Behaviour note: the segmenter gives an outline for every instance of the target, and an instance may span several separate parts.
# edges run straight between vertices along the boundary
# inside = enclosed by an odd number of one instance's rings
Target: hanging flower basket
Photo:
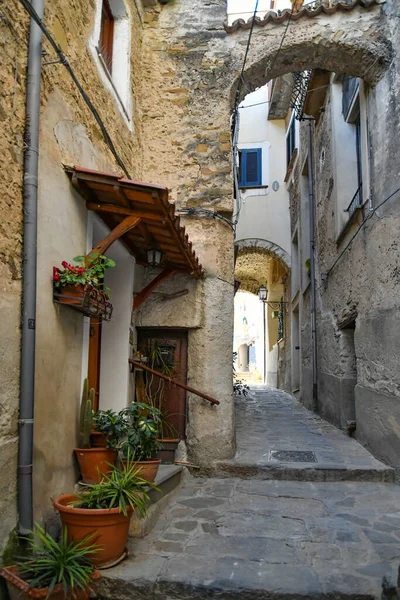
[[[53,301],[59,304],[67,305],[89,317],[99,318],[104,321],[108,321],[111,319],[113,308],[109,298],[108,289],[103,283],[105,269],[115,266],[115,261],[104,256],[91,255],[89,263],[87,258],[83,256],[75,257],[74,261],[82,264],[72,265],[64,261],[62,262],[63,270],[53,266]]]

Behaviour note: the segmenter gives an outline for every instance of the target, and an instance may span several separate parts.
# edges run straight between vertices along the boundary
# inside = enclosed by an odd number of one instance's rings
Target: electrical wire
[[[189,207],[191,208],[184,208],[177,210],[175,214],[179,216],[185,216],[189,215],[190,216],[198,214],[203,214],[203,215],[218,219],[222,221],[228,225],[232,229],[234,228],[233,223],[227,218],[222,215],[216,211],[208,210],[208,209]]]
[[[119,155],[103,121],[91,100],[78,79],[69,62],[68,59],[59,46],[31,4],[29,0],[19,0],[27,12],[40,28],[47,39],[58,56],[61,64],[65,67],[77,88],[79,92],[89,109],[92,113],[103,135],[104,141],[112,153],[118,165],[120,166],[127,178],[131,179],[130,175],[122,159]]]
[[[324,274],[326,279],[332,271],[343,255],[347,250],[355,238],[368,220],[371,219],[378,209],[383,206],[383,205],[400,191],[400,187],[392,193],[375,207],[373,208],[363,220],[345,247],[325,274]]]
[[[247,44],[243,63],[239,79],[238,86],[236,91],[235,102],[235,109],[237,109],[239,103],[239,99],[242,86],[244,82],[243,76],[249,50],[250,46],[251,39],[254,27],[259,0],[256,0],[251,26],[250,30]]]

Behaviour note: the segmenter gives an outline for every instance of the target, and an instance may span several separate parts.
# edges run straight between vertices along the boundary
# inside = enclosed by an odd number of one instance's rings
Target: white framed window
[[[345,77],[343,82],[337,81],[333,75],[331,81],[332,125],[332,145],[334,169],[334,191],[336,210],[336,236],[338,243],[347,229],[347,225],[367,200],[369,196],[369,172],[367,138],[367,100],[363,82],[360,78]]]
[[[96,0],[95,22],[92,35],[89,41],[89,47],[98,69],[104,85],[110,91],[130,130],[133,128],[132,117],[132,103],[130,83],[130,57],[131,37],[130,16],[124,0]]]

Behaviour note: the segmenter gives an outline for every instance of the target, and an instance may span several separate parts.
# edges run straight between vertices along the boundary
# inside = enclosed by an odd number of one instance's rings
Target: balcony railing
[[[361,208],[362,204],[362,183],[361,183],[358,188],[353,197],[350,203],[346,209],[343,211],[348,213],[349,214],[349,218],[351,218],[358,208]]]

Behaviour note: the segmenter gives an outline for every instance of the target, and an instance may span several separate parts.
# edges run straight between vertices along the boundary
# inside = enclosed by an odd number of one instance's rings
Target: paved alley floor
[[[374,458],[369,452],[354,439],[308,410],[285,392],[264,386],[253,387],[249,396],[245,398],[238,398],[236,404],[237,450],[235,458],[218,464],[218,470],[229,475],[281,479],[320,481],[354,480],[359,481],[393,481],[394,475],[393,470]]]
[[[252,599],[256,600],[326,598],[358,600],[380,598],[382,577],[391,573],[392,579],[400,563],[400,486],[378,481],[353,481],[353,467],[374,471],[384,467],[357,443],[306,411],[283,392],[258,389],[250,401],[242,400],[238,403],[238,455],[233,462],[258,465],[268,461],[272,450],[314,452],[320,464],[348,466],[349,481],[272,480],[255,472],[255,478],[239,469],[235,477],[186,478],[180,489],[174,494],[151,533],[143,539],[130,539],[130,557],[115,568],[104,571],[99,593],[103,598],[143,600],[214,599],[223,600]],[[308,463],[295,463],[299,471],[310,468]]]

